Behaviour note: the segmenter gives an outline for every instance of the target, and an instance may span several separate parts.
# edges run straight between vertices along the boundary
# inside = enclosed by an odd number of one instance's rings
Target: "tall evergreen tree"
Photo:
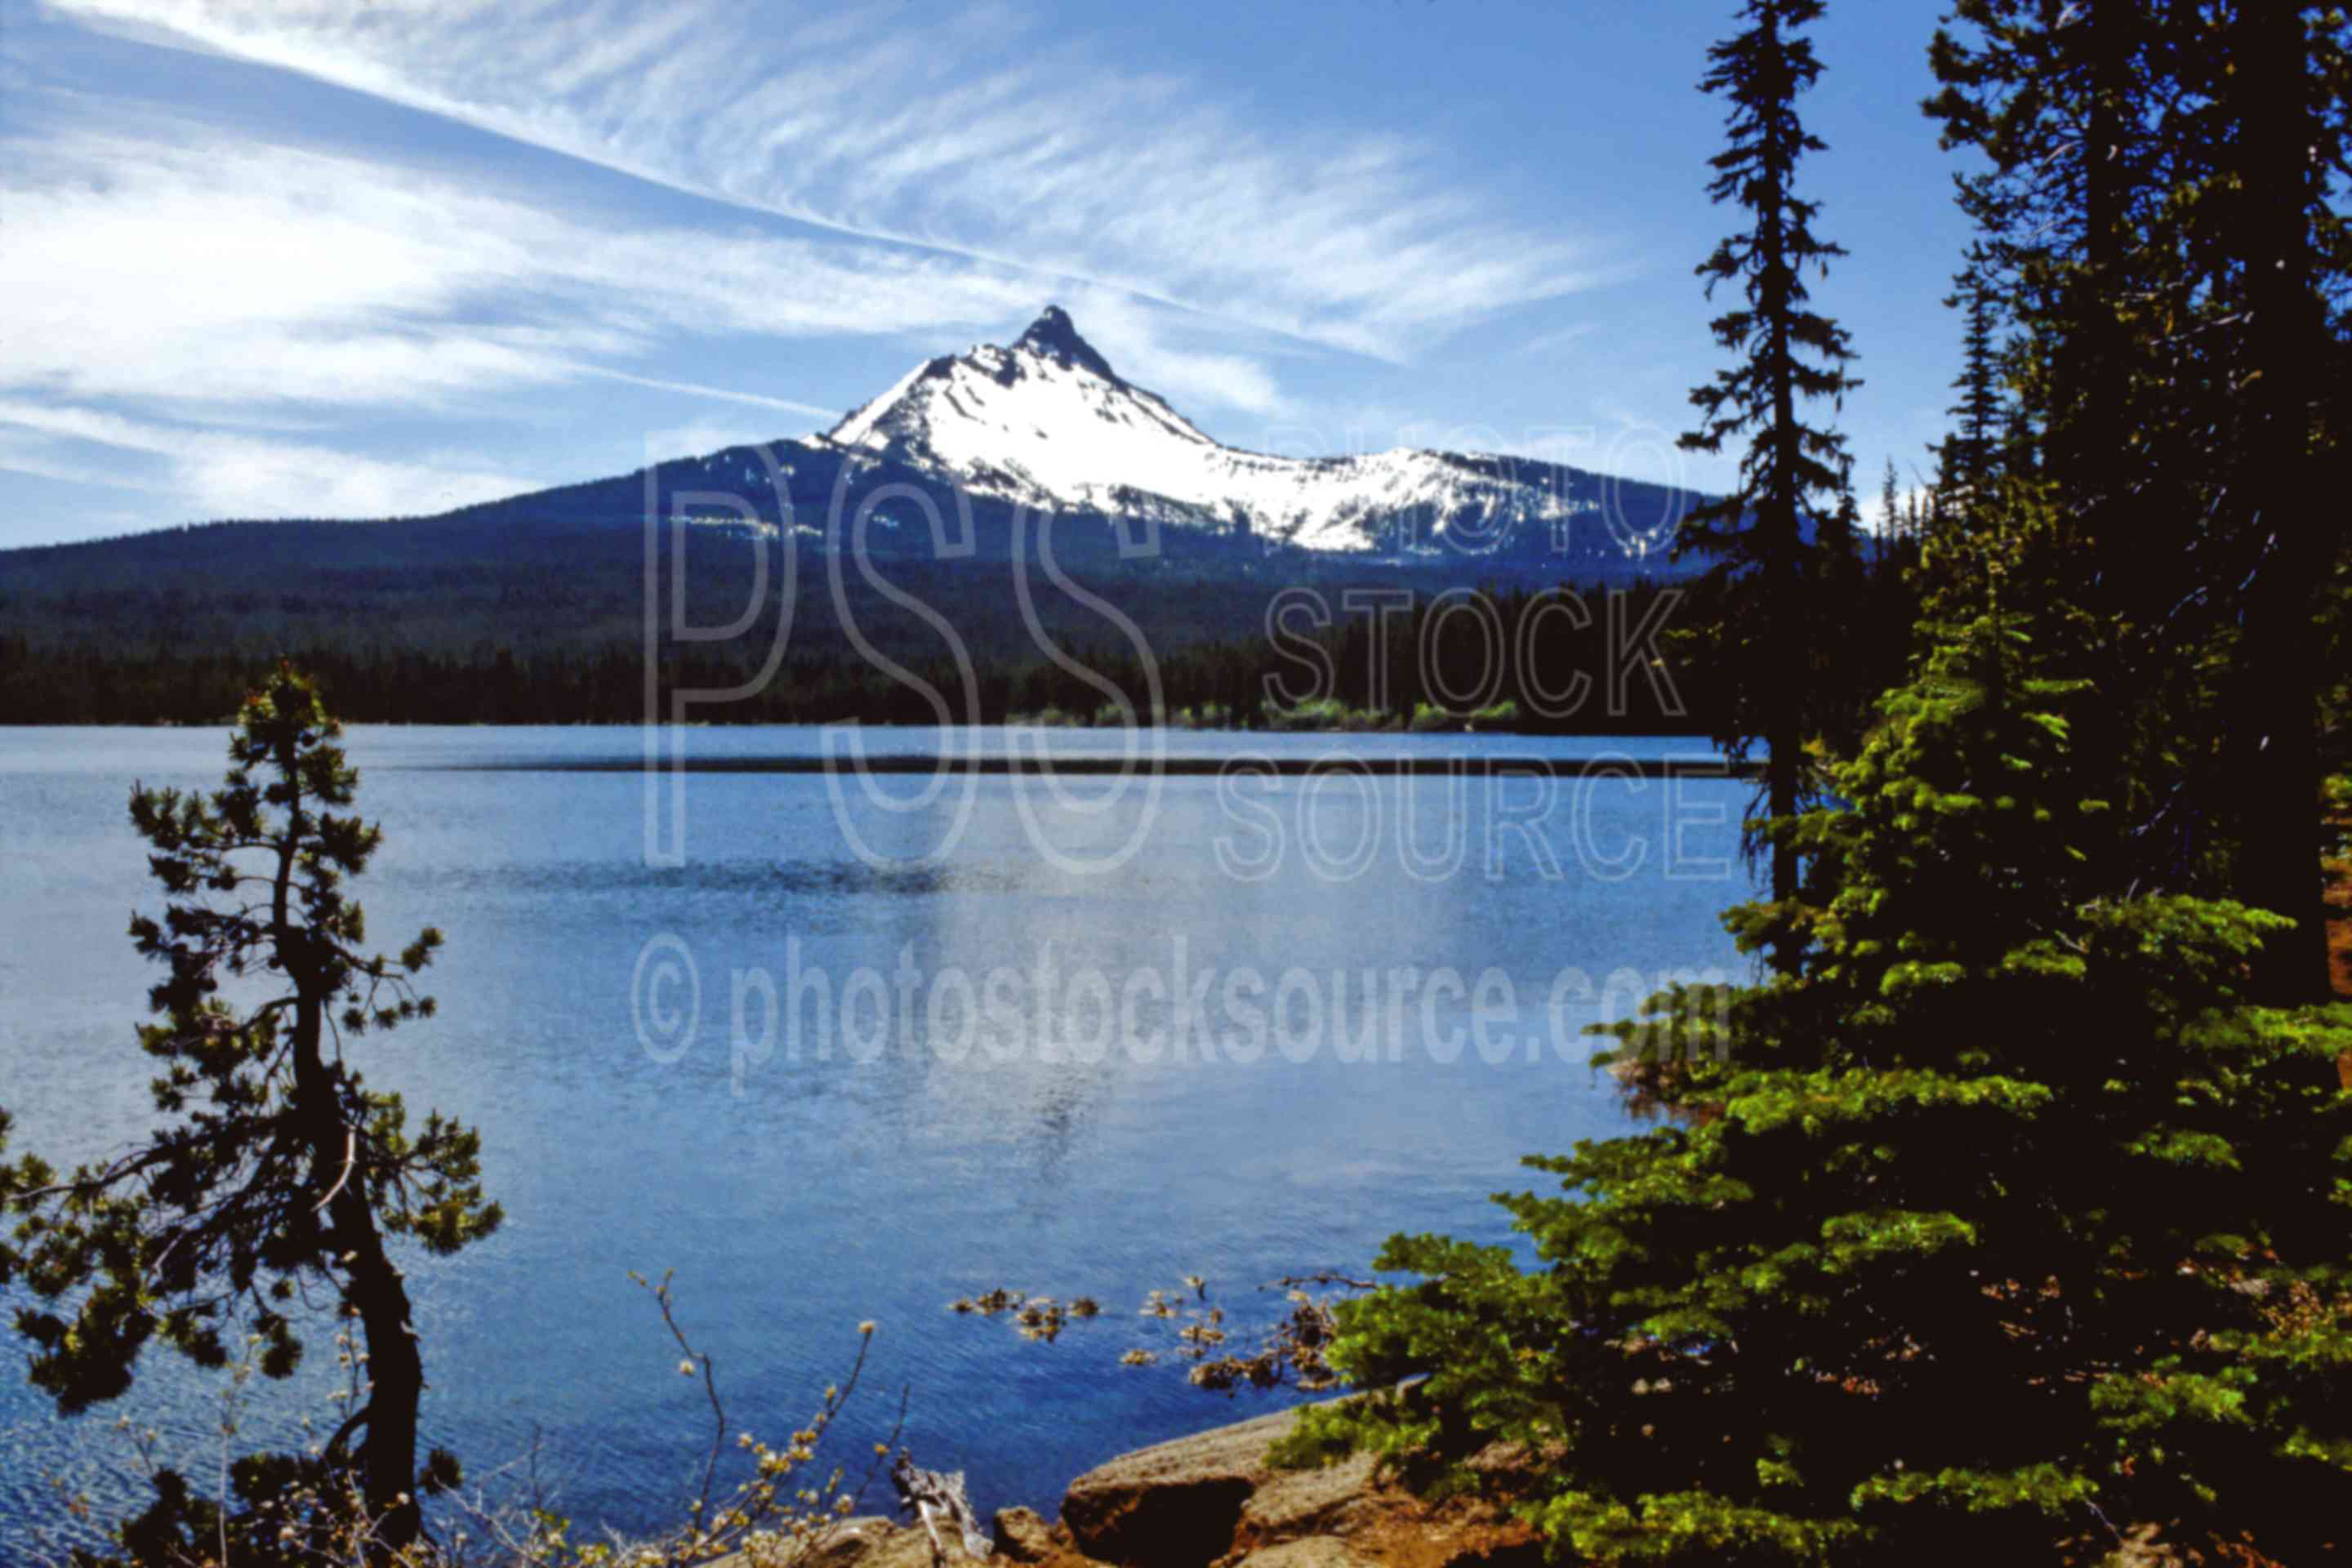
[[[1738,14],[1748,27],[1711,47],[1703,89],[1728,100],[1728,146],[1711,161],[1710,199],[1743,207],[1750,226],[1725,238],[1698,269],[1711,299],[1719,285],[1737,285],[1743,303],[1712,321],[1716,341],[1740,359],[1690,395],[1704,422],[1681,440],[1685,448],[1715,454],[1734,436],[1748,436],[1737,491],[1693,514],[1680,545],[1718,552],[1707,584],[1726,616],[1722,658],[1742,676],[1730,688],[1723,740],[1737,753],[1759,738],[1767,745],[1766,806],[1772,821],[1790,821],[1800,807],[1809,720],[1824,684],[1818,584],[1832,574],[1827,557],[1853,555],[1849,458],[1842,435],[1805,421],[1803,405],[1826,398],[1834,405],[1857,384],[1845,370],[1854,356],[1845,330],[1811,308],[1806,271],[1821,271],[1844,250],[1813,232],[1819,205],[1797,194],[1801,162],[1825,145],[1804,129],[1795,106],[1822,68],[1803,30],[1822,15],[1822,0],[1748,0]],[[1798,893],[1798,855],[1785,834],[1771,839],[1771,889],[1777,900]]]
[[[2138,1527],[2160,1531],[2173,1561],[2319,1562],[2352,1515],[2351,1095],[2339,1089],[2334,1058],[2352,1041],[2352,1005],[2282,1011],[2247,1005],[2247,959],[2285,922],[2226,901],[2105,896],[2117,828],[2074,744],[2076,717],[2105,700],[2083,677],[2105,633],[2035,572],[2046,517],[1940,545],[1976,552],[1936,605],[1925,649],[1856,757],[1832,769],[1840,807],[1808,813],[1800,828],[1835,893],[1794,923],[1799,963],[1753,989],[1675,988],[1613,1034],[1612,1067],[1677,1116],[1647,1131],[1528,1161],[1567,1191],[1499,1196],[1534,1251],[1423,1236],[1392,1237],[1378,1267],[1418,1277],[1343,1307],[1332,1363],[1370,1394],[1309,1413],[1294,1454],[1366,1445],[1434,1479],[1475,1480],[1481,1453],[1498,1441],[1546,1456],[1520,1500],[1525,1515],[1577,1561],[1857,1564],[2098,1560]],[[1729,919],[1745,946],[1789,939],[1783,906],[1747,905]]]
[[[450,1253],[494,1230],[501,1215],[478,1185],[478,1135],[435,1113],[412,1135],[399,1095],[368,1088],[344,1049],[354,1039],[433,1013],[413,984],[442,940],[428,928],[395,958],[368,952],[362,910],[343,890],[380,847],[381,830],[349,813],[358,779],[309,679],[283,668],[242,710],[225,787],[209,795],[134,788],[130,814],[168,900],[163,918],[134,916],[130,932],[141,953],[163,966],[139,1042],[163,1067],[152,1098],[169,1121],[133,1152],[60,1175],[34,1157],[0,1169],[0,1199],[22,1217],[13,1245],[0,1245],[0,1285],[17,1278],[45,1304],[19,1310],[17,1326],[33,1346],[32,1380],[68,1414],[125,1392],[144,1346],[158,1339],[205,1366],[223,1365],[231,1328],[258,1337],[264,1373],[289,1374],[302,1352],[299,1307],[320,1285],[363,1337],[365,1399],[323,1448],[323,1464],[352,1476],[375,1542],[396,1551],[419,1531],[417,1441],[424,1365],[393,1240],[411,1237],[431,1253]]]
[[[2147,241],[2185,165],[2183,122],[2191,100],[2162,87],[2183,60],[2178,7],[2152,8],[2131,0],[1957,0],[1952,19],[1967,30],[1937,32],[1929,55],[1942,89],[1925,107],[1942,123],[1945,145],[1979,151],[1991,167],[1958,182],[1962,205],[1979,223],[1980,269],[1995,278],[2021,337],[2012,359],[2015,390],[2003,466],[2039,483],[2058,508],[2047,569],[2066,577],[2069,595],[2111,628],[2105,667],[2085,673],[2112,697],[2098,730],[2077,736],[2085,759],[2105,756],[2107,795],[2134,826],[2135,860],[2125,884],[2210,889],[2219,848],[2205,805],[2186,780],[2210,748],[2195,731],[2204,710],[2205,650],[2176,623],[2198,587],[2189,559],[2198,516],[2196,448],[2210,322],[2184,257]]]
[[[2264,993],[2283,1001],[2322,993],[2326,978],[2317,906],[2316,596],[2343,557],[2341,509],[2300,504],[2335,474],[2336,437],[2323,416],[2343,378],[2343,328],[2328,300],[2350,276],[2333,182],[2346,173],[2343,24],[2336,13],[2271,0],[2188,0],[2158,7],[2116,1],[1961,0],[1955,13],[1974,38],[1938,35],[1933,58],[1945,89],[1929,105],[1950,143],[1981,150],[1993,171],[1962,184],[2030,342],[2020,381],[2044,479],[2072,523],[2077,596],[2113,626],[2113,658],[2099,679],[2130,719],[2117,725],[2116,794],[2140,818],[2135,881],[2231,893],[2298,920],[2297,932],[2265,948]]]
[[[1990,174],[1960,181],[1960,199],[1984,233],[1970,267],[1984,278],[2000,270],[2041,341],[2029,387],[2051,466],[2069,475],[2068,504],[2080,514],[2122,498],[2126,486],[2113,470],[2129,418],[2131,390],[2126,321],[2145,281],[2132,271],[2135,229],[2160,197],[2165,137],[2147,109],[2155,31],[2149,10],[2137,0],[1957,0],[1952,17],[1973,30],[1973,39],[1939,30],[1929,55],[1942,88],[1926,107],[1941,122],[1947,146],[1973,146],[1991,162]]]
[[[1981,499],[1993,466],[2003,417],[1999,345],[1996,340],[1997,286],[1988,248],[1980,241],[1970,247],[1966,267],[1955,278],[1955,292],[1945,303],[1962,312],[1962,366],[1952,385],[1958,400],[1948,410],[1957,426],[1939,448],[1938,500],[1946,509],[1961,508]]]
[[[2331,682],[2316,626],[2320,591],[2341,559],[2347,538],[2339,432],[2325,428],[2329,386],[2343,387],[2341,347],[2331,345],[2327,308],[2320,288],[2329,241],[2342,239],[2321,160],[2344,150],[2339,128],[2326,125],[2324,106],[2332,96],[2318,47],[2344,25],[2340,14],[2313,28],[2303,6],[2273,0],[2235,0],[2219,25],[2220,53],[2231,63],[2219,92],[2226,123],[2226,233],[2237,255],[2244,324],[2237,464],[2225,477],[2227,523],[2248,566],[2224,777],[2238,790],[2236,889],[2242,900],[2297,921],[2296,930],[2268,945],[2261,975],[2264,994],[2276,1002],[2325,998],[2330,991],[2319,865],[2318,805],[2322,774],[2316,742],[2322,695]]]

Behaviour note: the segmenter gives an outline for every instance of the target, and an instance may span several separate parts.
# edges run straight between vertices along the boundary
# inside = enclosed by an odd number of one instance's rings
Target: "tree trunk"
[[[1772,392],[1774,471],[1757,526],[1769,529],[1765,572],[1772,658],[1764,678],[1777,681],[1769,698],[1767,721],[1768,811],[1781,825],[1796,814],[1805,684],[1813,678],[1811,632],[1805,622],[1800,517],[1802,495],[1798,468],[1802,447],[1796,406],[1794,349],[1791,333],[1797,279],[1790,257],[1786,214],[1795,148],[1781,148],[1768,156],[1773,164],[1758,236],[1764,278],[1761,304],[1769,334],[1766,368]],[[1795,899],[1799,886],[1799,860],[1784,832],[1772,841],[1771,895],[1777,903]],[[1795,943],[1776,944],[1772,962],[1785,972],[1795,965]]]
[[[2325,310],[2315,289],[2311,230],[2314,81],[2301,7],[2271,0],[2240,0],[2228,37],[2234,90],[2231,112],[2244,208],[2239,222],[2248,314],[2245,389],[2249,424],[2230,499],[2242,537],[2260,553],[2245,604],[2238,696],[2232,705],[2231,786],[2240,805],[2237,892],[2242,901],[2296,919],[2297,927],[2267,942],[2256,973],[2256,995],[2279,1005],[2325,999],[2329,991],[2318,838],[2317,703],[2323,679],[2315,628],[2315,592],[2332,566],[2342,525],[2312,451],[2310,360],[2326,340]]]
[[[2064,406],[2066,424],[2059,467],[2076,489],[2080,525],[2097,548],[2096,566],[2128,615],[2146,607],[2141,602],[2153,591],[2145,580],[2153,564],[2146,541],[2130,538],[2120,500],[2119,434],[2132,418],[2129,384],[2116,314],[2126,237],[2128,169],[2123,157],[2123,102],[2129,89],[2132,42],[2120,0],[2092,0],[2084,12],[2090,66],[2090,101],[2081,169],[2084,223],[2082,264],[2070,309],[2074,328],[2063,347],[2070,361]]]
[[[343,1300],[358,1313],[366,1355],[360,1465],[361,1483],[377,1552],[388,1554],[415,1542],[422,1519],[415,1496],[415,1443],[423,1382],[422,1363],[403,1279],[385,1251],[356,1141],[364,1132],[347,1120],[338,1076],[323,1060],[325,1021],[333,996],[309,932],[292,923],[295,850],[308,826],[299,795],[289,805],[289,819],[273,882],[272,942],[275,956],[297,991],[291,1054],[295,1111],[310,1142],[312,1182],[327,1217],[325,1239],[329,1255],[344,1259]],[[278,759],[287,777],[298,777],[290,742]]]
[[[1794,500],[1783,497],[1772,501],[1780,557],[1771,566],[1772,621],[1779,649],[1772,676],[1778,678],[1768,717],[1768,813],[1783,826],[1797,813],[1799,772],[1802,752],[1803,683],[1811,677],[1811,660],[1805,656],[1809,644],[1802,622],[1801,548]],[[1772,840],[1771,889],[1774,901],[1792,900],[1799,892],[1799,857],[1784,831]],[[1784,969],[1794,965],[1793,947],[1774,956]]]
[[[325,1243],[331,1255],[344,1259],[342,1298],[357,1315],[365,1350],[364,1403],[357,1421],[363,1434],[358,1450],[361,1488],[377,1548],[394,1552],[416,1541],[422,1521],[415,1496],[415,1445],[423,1382],[422,1362],[403,1278],[386,1252],[343,1113],[333,1077],[320,1053],[324,999],[313,994],[311,979],[299,971],[294,1049],[296,1097],[309,1131],[314,1188],[328,1197]]]
[[[368,1352],[367,1421],[359,1456],[362,1489],[380,1544],[394,1550],[412,1543],[420,1532],[421,1516],[414,1490],[418,1421],[424,1382],[422,1359],[402,1274],[387,1256],[367,1200],[350,1187],[335,1200],[335,1229],[353,1258],[349,1270],[345,1299],[358,1310]]]
[[[1791,306],[1784,300],[1775,331],[1774,397],[1775,438],[1780,447],[1775,493],[1766,501],[1770,516],[1758,521],[1772,530],[1767,589],[1772,597],[1769,615],[1776,648],[1772,675],[1778,677],[1768,716],[1768,810],[1782,825],[1797,812],[1806,682],[1814,679],[1811,630],[1807,625],[1797,468],[1801,451],[1794,397],[1794,371],[1786,318]],[[1796,898],[1799,889],[1799,858],[1784,832],[1774,838],[1771,868],[1773,900],[1782,902]],[[1777,223],[1769,232],[1777,262],[1780,239]],[[1792,952],[1776,956],[1785,969],[1794,963]]]

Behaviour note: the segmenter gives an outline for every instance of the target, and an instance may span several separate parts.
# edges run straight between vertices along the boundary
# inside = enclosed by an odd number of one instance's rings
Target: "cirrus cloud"
[[[1397,359],[1484,314],[1581,288],[1598,276],[1580,247],[1505,216],[1508,198],[1464,181],[1435,148],[1405,137],[1307,125],[1277,132],[1186,79],[1127,68],[1055,37],[1019,10],[989,4],[907,16],[898,7],[831,15],[792,5],[754,11],[709,0],[683,0],[649,14],[622,0],[57,0],[60,12],[304,74],[676,187],[869,238],[914,244],[970,261],[1078,279],[1361,353]]]

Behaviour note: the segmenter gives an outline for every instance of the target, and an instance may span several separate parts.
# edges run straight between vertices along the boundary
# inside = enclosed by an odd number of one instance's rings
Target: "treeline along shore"
[[[0,621],[0,724],[222,724],[282,658],[312,672],[338,711],[355,723],[603,724],[639,722],[685,692],[696,723],[785,723],[1144,725],[1229,730],[1500,731],[1526,733],[1701,735],[1710,728],[1705,681],[1672,651],[1685,606],[1672,584],[1443,587],[1436,574],[1401,574],[1379,584],[1119,581],[1099,585],[1118,621],[1067,598],[1033,597],[1034,626],[1005,584],[982,566],[973,578],[927,571],[909,591],[952,635],[866,589],[836,598],[805,575],[788,619],[771,612],[725,641],[686,641],[614,592],[586,603],[577,587],[470,584],[443,606],[410,604],[387,583],[320,584],[236,595],[150,587],[10,595]]]

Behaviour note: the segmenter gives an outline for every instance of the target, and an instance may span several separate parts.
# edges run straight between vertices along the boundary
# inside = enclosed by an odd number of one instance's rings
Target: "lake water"
[[[786,1434],[849,1363],[861,1319],[880,1325],[845,1439],[879,1436],[908,1388],[905,1436],[921,1464],[966,1469],[982,1511],[1018,1501],[1053,1511],[1066,1479],[1117,1451],[1256,1414],[1277,1394],[1206,1395],[1172,1366],[1121,1368],[1121,1351],[1171,1346],[1170,1326],[1134,1315],[1148,1292],[1199,1272],[1244,1330],[1280,1302],[1255,1287],[1286,1272],[1361,1268],[1392,1230],[1508,1237],[1486,1194],[1530,1184],[1515,1161],[1624,1125],[1577,1031],[1676,970],[1747,973],[1715,917],[1748,888],[1735,861],[1743,783],[1612,776],[1555,784],[1478,765],[1393,777],[959,778],[919,805],[925,774],[842,780],[806,766],[824,748],[817,730],[691,731],[687,772],[648,791],[636,730],[354,730],[363,805],[388,840],[358,891],[386,949],[432,922],[448,940],[430,979],[442,1016],[356,1047],[370,1080],[478,1125],[506,1227],[475,1249],[411,1268],[428,1371],[425,1431],[479,1473],[532,1450],[572,1515],[638,1531],[674,1521],[709,1438],[709,1413],[631,1271],[677,1270],[680,1319],[714,1359],[732,1427]],[[149,1123],[148,1064],[131,1036],[150,976],[123,934],[131,910],[161,909],[123,810],[131,783],[216,785],[225,736],[204,731],[0,730],[0,1100],[16,1119],[11,1150],[65,1161],[121,1147]],[[207,1474],[220,1381],[154,1354],[126,1400],[67,1422],[12,1374],[0,1381],[0,1542],[27,1542],[61,1482],[113,1512],[143,1496],[117,1414],[160,1431],[162,1450]],[[1689,756],[1694,742],[1481,736],[1169,735],[1171,755],[1456,759]],[[946,1304],[996,1286],[1100,1299],[1105,1315],[1043,1346]],[[239,1446],[282,1438],[323,1405],[330,1352],[314,1342],[314,1368],[254,1395]],[[877,754],[1007,754],[1005,732],[889,730],[868,736]],[[1118,736],[1055,734],[1056,755],[1116,753]]]

